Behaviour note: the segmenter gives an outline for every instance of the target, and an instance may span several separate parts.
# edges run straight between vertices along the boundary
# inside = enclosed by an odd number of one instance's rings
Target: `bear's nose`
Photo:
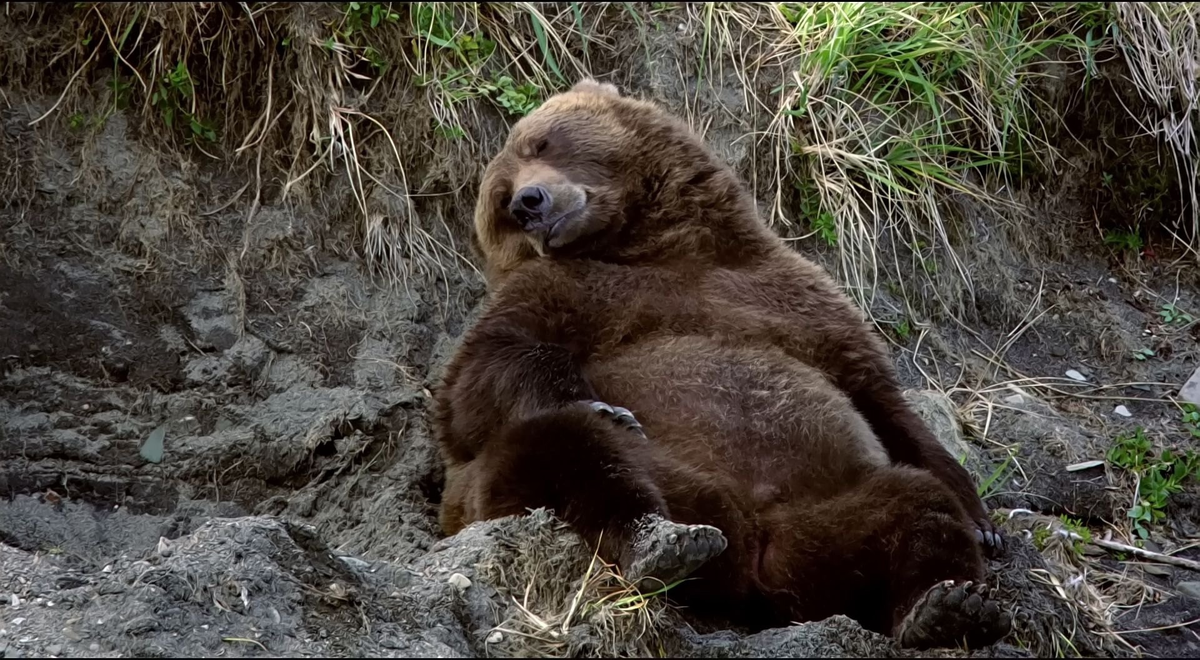
[[[522,188],[515,194],[509,209],[523,220],[542,220],[549,214],[553,201],[549,191],[540,186],[535,185]]]

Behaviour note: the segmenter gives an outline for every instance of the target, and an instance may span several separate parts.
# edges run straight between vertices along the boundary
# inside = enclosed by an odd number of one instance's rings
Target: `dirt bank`
[[[428,108],[416,91],[396,93],[413,105],[388,108],[412,196],[400,200],[338,168],[285,197],[286,169],[255,175],[256,160],[216,160],[194,149],[165,150],[135,108],[113,110],[93,131],[76,131],[62,109],[52,121],[29,125],[56,107],[58,91],[11,86],[0,89],[0,402],[0,656],[356,655],[457,657],[520,654],[899,657],[891,642],[839,619],[750,634],[692,620],[659,599],[633,612],[571,607],[574,594],[619,594],[619,583],[598,578],[589,551],[546,515],[489,523],[444,540],[435,522],[442,476],[425,415],[429,387],[485,291],[466,246],[477,170],[514,117],[479,104],[473,144],[431,142]],[[1195,271],[1172,261],[1171,243],[1158,234],[1135,256],[1107,245],[1096,223],[1111,229],[1134,203],[1127,194],[1103,193],[1104,177],[1161,148],[1150,139],[1116,152],[1106,141],[1133,132],[1115,108],[1136,101],[1116,69],[1106,72],[1109,96],[1065,103],[1064,165],[1014,192],[1021,211],[1002,214],[972,198],[959,200],[954,242],[973,280],[969,293],[949,275],[879,283],[870,311],[895,344],[897,363],[922,412],[974,473],[1015,538],[989,578],[1017,614],[1016,632],[990,654],[1200,656],[1200,572],[1063,540],[1061,515],[1094,537],[1129,542],[1133,479],[1108,457],[1119,438],[1141,429],[1156,449],[1197,447],[1172,398],[1200,361],[1200,294]],[[686,16],[665,15],[666,32],[653,32],[642,42],[656,57],[618,50],[594,57],[597,73],[629,70],[627,90],[666,102],[698,123],[714,146],[754,185],[766,213],[776,199],[763,148],[745,138],[766,121],[730,111],[745,94],[770,95],[769,74],[745,86],[735,71],[722,71],[713,88],[686,70],[703,36]],[[1144,543],[1152,551],[1199,560],[1200,498],[1192,480],[1171,495]],[[793,245],[836,270],[838,251],[811,235]],[[31,40],[37,31],[6,14],[3,33]],[[356,196],[362,189],[377,217],[363,220]],[[948,310],[927,303],[947,291],[958,297]],[[1161,202],[1161,186],[1145,185],[1146,204]],[[1080,80],[1067,72],[1059,84],[1072,91]]]

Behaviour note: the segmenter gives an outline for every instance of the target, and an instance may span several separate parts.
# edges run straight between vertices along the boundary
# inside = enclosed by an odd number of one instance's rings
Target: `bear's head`
[[[495,280],[528,260],[543,258],[586,258],[617,262],[636,262],[682,252],[711,251],[718,242],[739,238],[731,234],[746,233],[745,217],[755,217],[753,203],[730,168],[716,158],[688,126],[656,104],[622,96],[615,86],[585,78],[568,91],[552,97],[514,126],[503,148],[489,164],[482,180],[475,215],[475,241],[485,259],[489,280]]]

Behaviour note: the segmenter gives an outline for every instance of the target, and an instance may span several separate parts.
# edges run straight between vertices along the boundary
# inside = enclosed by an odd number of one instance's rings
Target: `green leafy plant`
[[[1156,355],[1154,351],[1150,348],[1142,347],[1132,352],[1133,358],[1138,361],[1144,361]]]
[[[1078,520],[1062,514],[1059,519],[1065,529],[1079,537],[1078,539],[1072,538],[1071,546],[1074,553],[1078,556],[1082,556],[1084,547],[1093,540],[1091,533],[1080,519]]]
[[[496,44],[482,35],[469,33],[456,27],[452,4],[444,3],[414,3],[410,12],[413,27],[419,39],[413,41],[414,56],[421,58],[422,39],[452,53],[459,62],[469,68],[476,68],[490,57],[495,50]]]
[[[525,82],[518,85],[511,77],[501,76],[492,84],[483,87],[493,95],[496,102],[512,115],[521,116],[527,115],[541,104],[540,90],[537,85],[530,82]]]
[[[1113,232],[1105,232],[1104,237],[1104,243],[1117,249],[1132,252],[1138,252],[1145,246],[1139,233],[1132,231],[1115,231]]]
[[[1189,403],[1182,406],[1183,412],[1182,419],[1184,427],[1188,431],[1192,438],[1200,439],[1200,410],[1194,405]]]
[[[832,214],[823,211],[815,217],[812,223],[814,228],[820,237],[830,246],[836,246],[838,239],[838,235],[836,226],[836,222]]]
[[[1178,309],[1176,305],[1172,303],[1164,303],[1160,309],[1159,314],[1165,324],[1170,325],[1186,325],[1191,323],[1195,320],[1191,315]]]
[[[158,109],[165,124],[170,128],[176,128],[180,119],[185,123],[193,139],[199,138],[209,142],[215,142],[217,138],[216,127],[211,121],[194,115],[189,111],[195,92],[193,80],[185,62],[180,60],[174,68],[164,74],[157,82],[151,96],[151,104]]]
[[[390,10],[386,3],[367,3],[351,2],[347,4],[345,25],[343,36],[348,37],[355,33],[363,30],[364,26],[368,26],[373,29],[377,27],[384,22],[394,22],[401,18],[399,14]]]
[[[1189,477],[1195,478],[1200,475],[1200,455],[1189,449],[1180,456],[1168,449],[1156,456],[1151,441],[1146,436],[1143,429],[1139,427],[1134,433],[1120,435],[1107,454],[1108,463],[1132,473],[1138,480],[1137,494],[1134,503],[1127,512],[1136,533],[1144,540],[1149,537],[1149,526],[1160,523],[1166,516],[1166,509],[1171,496],[1182,491],[1184,483]]]

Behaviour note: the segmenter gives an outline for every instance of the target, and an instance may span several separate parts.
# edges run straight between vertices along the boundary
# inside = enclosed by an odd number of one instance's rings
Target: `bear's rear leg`
[[[986,645],[996,641],[1008,630],[996,607],[985,602],[984,595],[976,586],[960,597],[957,585],[979,584],[984,576],[982,552],[974,537],[974,525],[952,491],[938,478],[926,471],[906,466],[891,466],[881,469],[837,497],[816,503],[798,502],[768,517],[769,529],[761,554],[759,574],[770,595],[796,620],[815,620],[839,613],[854,617],[866,628],[894,636],[902,645],[954,647],[965,640],[974,645]]]
[[[647,472],[653,449],[633,415],[625,409],[589,401],[541,414],[514,424],[490,441],[476,461],[482,468],[478,486],[478,518],[487,519],[523,514],[528,509],[542,507],[550,509],[598,548],[603,558],[618,563],[627,578],[645,588],[657,588],[683,578],[726,549],[726,540],[719,529],[705,525],[685,525],[671,521],[664,499]]]
[[[1002,610],[996,602],[988,599],[986,585],[965,581],[946,580],[931,587],[917,602],[899,624],[894,634],[901,646],[912,648],[927,648],[946,644],[951,640],[959,640],[969,648],[978,648],[995,643],[1007,634],[1011,626],[1011,616]]]

